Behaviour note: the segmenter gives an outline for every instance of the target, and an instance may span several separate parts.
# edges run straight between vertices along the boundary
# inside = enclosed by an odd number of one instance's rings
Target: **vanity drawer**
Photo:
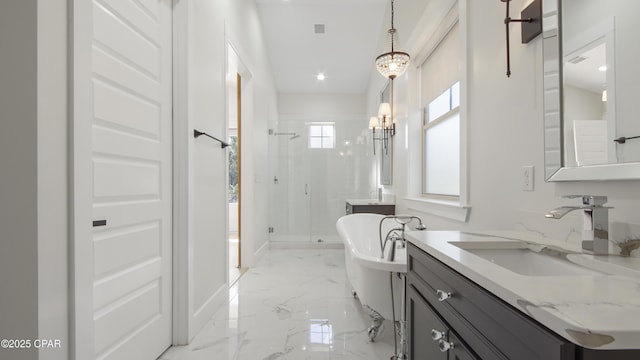
[[[455,333],[440,317],[414,287],[409,284],[407,287],[407,326],[410,337],[408,340],[408,351],[409,359],[413,359],[420,360],[424,359],[435,360],[446,360],[450,359],[461,360],[480,360]],[[492,360],[499,360],[501,357],[491,357]],[[439,338],[433,333],[440,333]],[[445,347],[446,343],[450,347]]]
[[[575,346],[518,311],[511,306],[413,245],[409,243],[408,254],[408,283],[415,287],[433,307],[481,358],[486,359],[501,358],[505,359],[532,360],[575,359]],[[452,294],[450,298],[440,301],[437,294],[438,290]]]

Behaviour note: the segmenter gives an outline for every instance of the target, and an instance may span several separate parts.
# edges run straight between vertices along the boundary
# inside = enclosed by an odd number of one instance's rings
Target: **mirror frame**
[[[563,81],[562,58],[562,0],[544,0],[543,7],[543,55],[544,123],[544,174],[546,182],[587,181],[634,180],[640,179],[640,162],[623,163],[569,167],[564,166],[564,149],[565,145],[563,139],[563,96],[562,85]]]

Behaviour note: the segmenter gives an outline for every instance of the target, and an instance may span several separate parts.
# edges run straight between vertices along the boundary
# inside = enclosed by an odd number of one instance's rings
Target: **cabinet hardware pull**
[[[435,341],[437,341],[444,338],[445,337],[445,333],[443,331],[439,331],[435,329],[432,329],[431,334],[432,339]]]
[[[446,352],[454,348],[454,344],[451,342],[446,341],[443,339],[442,338],[439,342],[439,347],[441,352]]]
[[[446,292],[441,290],[437,290],[436,292],[437,300],[441,302],[446,300],[452,297],[452,293],[450,292]]]

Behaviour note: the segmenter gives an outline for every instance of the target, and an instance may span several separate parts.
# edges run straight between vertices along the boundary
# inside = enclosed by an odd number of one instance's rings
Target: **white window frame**
[[[308,124],[309,136],[308,135],[309,140],[308,145],[309,149],[334,149],[336,146],[336,130],[335,123],[331,122],[314,122]],[[322,135],[318,136],[312,136],[312,127],[320,127]],[[332,136],[328,136],[324,135],[324,127],[331,127],[332,131]],[[320,139],[320,146],[312,146],[312,139]],[[329,144],[324,143],[331,137],[333,143]]]
[[[460,117],[460,190],[457,199],[432,195],[427,196],[422,194],[423,181],[415,181],[409,196],[405,199],[408,210],[413,210],[461,222],[468,222],[471,209],[469,202],[468,153],[468,97],[467,93],[468,71],[468,29],[467,0],[458,0],[444,17],[434,32],[426,38],[421,48],[415,59],[415,64],[422,64],[436,48],[457,22],[459,26],[459,35],[460,39],[459,60],[460,102],[458,109]],[[420,151],[422,155],[414,159],[414,163],[424,174],[423,163],[424,148],[422,143],[413,150]],[[421,66],[417,67],[416,77],[420,92],[422,92],[421,83]],[[424,113],[423,109],[427,104],[419,104],[420,129],[424,119]],[[421,180],[423,175],[419,175]]]

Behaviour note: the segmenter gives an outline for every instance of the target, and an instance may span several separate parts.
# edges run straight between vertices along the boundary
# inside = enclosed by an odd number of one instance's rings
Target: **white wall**
[[[0,297],[0,339],[59,339],[63,347],[54,349],[0,349],[0,358],[23,359],[68,359],[70,345],[68,336],[67,231],[67,178],[66,39],[66,1],[20,1],[4,1],[0,6],[0,43],[2,47],[0,58],[0,154],[0,227],[2,229],[0,245],[0,281],[3,287]]]
[[[472,207],[468,222],[457,221],[415,210],[405,198],[417,195],[415,183],[419,184],[420,173],[413,170],[420,167],[420,154],[419,117],[414,116],[419,110],[417,103],[417,71],[413,66],[405,76],[395,81],[400,134],[396,135],[403,139],[405,126],[410,129],[409,145],[396,143],[395,150],[394,179],[401,179],[392,186],[396,194],[398,212],[411,212],[423,217],[428,228],[435,230],[444,229],[468,230],[473,229],[526,229],[569,241],[579,241],[581,225],[580,214],[572,214],[561,220],[548,220],[543,217],[545,211],[561,205],[574,204],[576,200],[559,199],[566,194],[609,195],[609,205],[615,207],[609,215],[612,222],[640,222],[631,215],[640,212],[640,194],[637,181],[570,183],[557,184],[544,182],[543,172],[542,61],[542,45],[540,37],[525,45],[519,43],[519,26],[511,25],[511,78],[505,77],[506,53],[503,22],[505,5],[499,2],[489,6],[482,2],[466,0],[468,16],[462,15],[461,20],[468,28],[465,33],[468,38],[466,65],[468,76],[468,141],[469,203]],[[521,167],[533,164],[536,168],[534,192],[523,192],[521,185]],[[513,13],[527,5],[528,1],[514,0],[511,5]],[[399,31],[407,31],[401,16],[396,23]],[[410,2],[404,2],[402,6],[411,7]],[[409,48],[417,44],[403,44]],[[422,37],[413,35],[412,40]]]
[[[194,140],[192,133],[194,128],[224,139],[227,131],[226,96],[227,43],[231,42],[249,72],[243,81],[242,162],[242,223],[250,225],[242,228],[243,266],[252,266],[267,240],[267,193],[265,180],[267,169],[267,120],[275,108],[275,92],[263,45],[262,36],[255,3],[249,0],[206,1],[202,0],[179,0],[174,8],[174,29],[179,50],[176,56],[177,88],[176,116],[179,127],[176,134],[178,141],[186,150],[178,161],[181,198],[177,200],[186,208],[186,215],[178,225],[176,242],[187,245],[180,250],[188,253],[189,262],[182,267],[189,296],[188,311],[189,323],[179,325],[188,327],[188,338],[178,339],[182,343],[192,338],[227,297],[227,204],[226,151],[221,149],[219,144],[203,137]]]
[[[254,0],[227,0],[230,9],[226,21],[226,35],[228,40],[232,42],[245,67],[252,76],[245,85],[243,77],[242,122],[243,151],[242,156],[242,234],[242,267],[252,267],[268,247],[268,121],[278,116],[277,95],[265,45],[257,7]]]

